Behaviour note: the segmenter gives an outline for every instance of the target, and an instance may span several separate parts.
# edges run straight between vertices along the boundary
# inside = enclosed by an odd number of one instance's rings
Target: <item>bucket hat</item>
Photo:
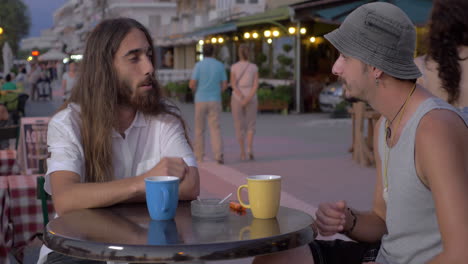
[[[323,36],[333,44],[342,54],[359,59],[365,63],[374,66],[389,75],[401,79],[416,79],[422,75],[413,60],[416,42],[416,33],[414,25],[406,14],[399,8],[392,4],[379,2],[362,5],[349,14],[339,28]]]

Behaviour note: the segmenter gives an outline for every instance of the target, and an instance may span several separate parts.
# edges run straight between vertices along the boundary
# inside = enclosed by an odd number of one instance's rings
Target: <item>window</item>
[[[250,4],[258,4],[258,0],[250,0]]]
[[[239,4],[244,4],[245,2],[245,0],[236,0],[236,3]]]

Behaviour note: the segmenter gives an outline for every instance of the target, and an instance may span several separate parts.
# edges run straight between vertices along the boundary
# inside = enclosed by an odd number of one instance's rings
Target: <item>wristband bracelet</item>
[[[357,217],[355,213],[348,207],[347,209],[353,218],[352,226],[347,230],[342,231],[341,233],[346,235],[349,236],[351,234],[355,227],[357,222]]]

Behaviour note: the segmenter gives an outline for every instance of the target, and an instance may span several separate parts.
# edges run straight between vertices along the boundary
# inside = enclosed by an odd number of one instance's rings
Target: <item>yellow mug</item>
[[[248,237],[251,239],[256,239],[275,236],[280,234],[280,231],[279,224],[276,218],[270,219],[258,219],[254,218],[249,226],[246,226],[241,229],[239,235],[239,240],[244,240],[244,239],[246,232],[249,232],[250,236]]]
[[[241,205],[246,208],[250,208],[254,217],[256,218],[263,219],[275,218],[277,214],[279,208],[281,191],[281,176],[273,175],[256,175],[247,177],[247,185],[243,185],[239,186],[237,193],[237,197]],[[240,193],[243,188],[247,188],[250,204],[246,204],[242,201]]]

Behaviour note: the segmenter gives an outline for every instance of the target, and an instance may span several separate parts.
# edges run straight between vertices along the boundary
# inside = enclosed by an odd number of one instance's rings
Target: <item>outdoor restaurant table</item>
[[[60,253],[80,258],[100,260],[130,262],[163,262],[200,261],[224,260],[248,257],[272,253],[298,247],[310,243],[314,238],[314,231],[310,226],[313,220],[310,215],[298,210],[285,207],[281,207],[276,218],[263,220],[254,218],[249,210],[242,215],[232,210],[226,218],[216,220],[204,219],[191,216],[190,202],[180,202],[174,220],[164,221],[155,221],[150,219],[145,203],[120,205],[106,208],[77,210],[61,216],[49,222],[44,235],[44,241],[47,247]]]
[[[0,176],[14,175],[19,174],[20,171],[19,166],[16,160],[16,156],[17,154],[16,150],[11,150],[7,149],[9,150],[0,150]]]

